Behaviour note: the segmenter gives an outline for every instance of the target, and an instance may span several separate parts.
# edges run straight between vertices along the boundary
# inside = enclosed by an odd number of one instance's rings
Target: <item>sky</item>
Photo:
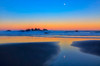
[[[30,28],[42,28],[40,29],[46,28],[50,30],[100,30],[100,0],[0,0],[0,30],[7,30],[9,29],[14,30],[18,30]]]

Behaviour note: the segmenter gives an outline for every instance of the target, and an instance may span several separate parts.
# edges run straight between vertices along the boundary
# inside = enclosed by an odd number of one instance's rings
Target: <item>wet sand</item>
[[[88,48],[87,47],[86,50],[86,51],[91,50],[91,49],[95,47],[92,45],[91,44],[92,43],[96,45],[96,47],[100,47],[99,44],[100,39],[88,38],[55,38],[41,37],[37,37],[17,36],[12,37],[10,36],[3,36],[5,37],[0,37],[0,45],[2,48],[2,50],[0,49],[0,63],[1,65],[0,66],[100,66],[100,56],[95,54],[94,55],[92,50],[92,53],[88,53],[80,51],[80,48],[83,46],[79,47],[78,46],[86,44],[86,46],[88,45]],[[75,47],[76,46],[72,46],[72,42],[76,42],[76,44],[78,44],[77,42],[81,42]],[[95,52],[98,53],[100,52],[96,50],[100,49],[95,48]],[[90,50],[88,49],[89,47],[91,47]],[[55,43],[55,42],[59,42],[60,43]],[[98,42],[98,46],[97,44]],[[89,45],[87,44],[89,44],[91,45]],[[85,49],[85,47],[83,48]],[[5,49],[6,47],[6,51]]]
[[[95,55],[100,56],[100,40],[90,40],[88,41],[76,41],[72,43],[72,47],[73,46],[80,48],[80,52],[81,50],[82,52],[91,54]]]
[[[59,53],[60,49],[58,45],[57,46],[57,42],[34,42],[30,43],[12,43],[4,44],[0,44],[0,66],[47,66],[49,64],[50,60],[51,60]]]

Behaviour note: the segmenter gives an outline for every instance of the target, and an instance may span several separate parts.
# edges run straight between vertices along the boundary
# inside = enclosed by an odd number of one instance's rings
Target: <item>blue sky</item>
[[[78,12],[85,11],[82,13],[87,13],[85,12],[91,10],[95,11],[92,13],[99,12],[100,12],[100,7],[99,9],[100,5],[100,0],[0,0],[0,9],[2,14],[2,12],[6,13],[5,12],[12,15],[13,16],[12,14],[16,14],[20,16],[22,14],[23,16],[23,14],[27,16],[27,14],[35,14],[33,15],[38,14],[58,14],[65,13],[69,12],[67,13],[72,12]],[[64,3],[66,3],[66,4],[64,7]],[[97,10],[95,9],[97,6]],[[93,9],[91,8],[94,7]]]
[[[69,22],[67,20],[91,20],[89,21],[93,20],[96,21],[94,20],[98,20],[97,24],[100,20],[99,21],[100,15],[100,0],[0,0],[0,12],[1,16],[0,14],[1,23],[4,23],[16,20],[17,23],[17,19],[19,23],[20,22],[25,20],[29,21],[28,22],[33,20],[33,21],[35,20],[37,22],[47,21],[51,20],[51,22],[54,21],[52,22],[59,20],[57,21],[65,21]],[[65,3],[66,5],[63,4]],[[64,23],[66,22],[62,22]]]
[[[94,4],[96,3],[100,1],[100,0],[0,0],[0,6],[1,12],[3,10],[9,12],[7,13],[11,12],[9,13],[23,14],[27,14],[34,13],[32,14],[36,13],[34,14],[49,13],[60,13],[74,11],[78,11],[83,10],[83,11],[92,6],[97,6],[97,7],[100,6],[100,4],[99,2],[99,6],[98,4]],[[66,3],[65,7],[64,4],[64,3]]]

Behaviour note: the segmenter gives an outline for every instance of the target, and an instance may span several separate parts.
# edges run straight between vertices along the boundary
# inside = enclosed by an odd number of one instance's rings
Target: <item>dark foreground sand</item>
[[[0,44],[0,66],[47,66],[50,60],[54,58],[59,52],[59,45],[58,47],[57,42],[38,42],[34,43],[14,43],[4,44]]]
[[[80,51],[91,54],[95,55],[100,56],[100,40],[90,40],[88,41],[76,41],[72,43],[72,47],[73,46],[80,48]]]

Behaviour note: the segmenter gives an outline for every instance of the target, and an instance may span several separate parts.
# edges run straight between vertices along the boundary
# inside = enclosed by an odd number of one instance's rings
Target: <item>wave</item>
[[[28,36],[41,37],[53,37],[66,38],[100,38],[100,32],[98,31],[77,31],[79,32],[71,31],[33,31],[27,32],[13,31],[0,31],[0,36]]]

